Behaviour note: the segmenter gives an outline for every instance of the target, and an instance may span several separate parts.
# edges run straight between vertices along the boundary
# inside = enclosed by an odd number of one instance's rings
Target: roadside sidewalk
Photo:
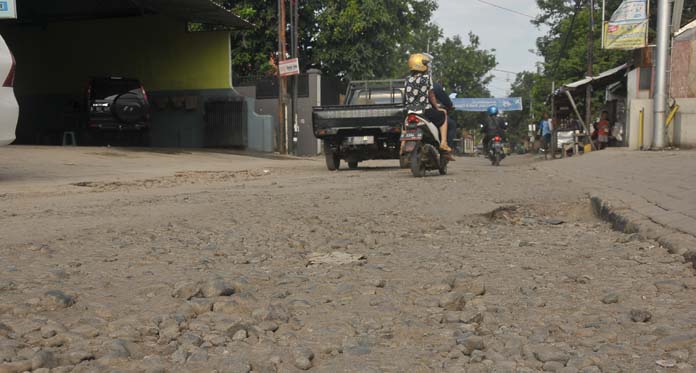
[[[179,172],[191,171],[196,172],[232,172],[283,167],[292,159],[307,163],[315,160],[238,151],[206,149],[148,149],[97,147],[20,146],[13,146],[0,147],[0,194],[50,190],[76,182],[121,182],[172,176]]]
[[[597,215],[613,224],[616,229],[629,233],[639,233],[644,237],[656,240],[672,252],[682,254],[689,252],[696,253],[696,151],[646,152],[613,149],[593,153],[560,161],[542,163],[538,168],[556,176],[554,182],[568,182],[572,180],[582,185],[592,198],[593,207]]]

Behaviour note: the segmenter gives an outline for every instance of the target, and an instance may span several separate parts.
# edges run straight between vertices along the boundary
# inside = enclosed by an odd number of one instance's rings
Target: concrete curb
[[[696,268],[696,237],[683,233],[652,221],[649,217],[640,214],[631,209],[630,206],[620,203],[608,201],[601,197],[593,194],[590,197],[593,213],[599,218],[610,223],[615,230],[628,234],[636,234],[645,239],[654,240],[667,249],[669,253],[681,255]]]

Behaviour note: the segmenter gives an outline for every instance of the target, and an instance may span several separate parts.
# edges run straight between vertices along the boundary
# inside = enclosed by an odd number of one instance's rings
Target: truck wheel
[[[340,167],[340,157],[331,150],[327,149],[325,152],[326,165],[328,170],[331,171],[335,171],[339,169]]]
[[[421,156],[421,150],[418,146],[411,154],[410,166],[413,176],[420,178],[425,176],[425,165],[422,161]]]
[[[349,161],[348,164],[349,169],[351,169],[353,170],[358,168],[358,162],[356,161]]]

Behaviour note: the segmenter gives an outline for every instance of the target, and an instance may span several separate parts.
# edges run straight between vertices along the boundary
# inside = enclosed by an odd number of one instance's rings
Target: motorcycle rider
[[[448,145],[453,144],[457,132],[458,126],[456,122],[450,114],[455,110],[454,105],[451,99],[447,94],[442,83],[437,81],[434,85],[434,93],[440,107],[445,109],[448,113],[447,118],[447,124],[448,128],[447,133],[447,141]]]
[[[447,138],[448,127],[447,122],[447,114],[446,110],[440,108],[435,97],[433,82],[430,73],[430,64],[432,61],[432,57],[426,54],[421,53],[411,54],[408,62],[409,70],[412,72],[405,82],[406,105],[409,112],[422,112],[425,118],[439,128],[440,132],[440,149],[449,160],[455,161],[451,154],[451,149],[448,145]]]
[[[482,131],[484,134],[483,144],[484,148],[484,154],[489,155],[490,143],[495,136],[499,136],[504,139],[505,137],[505,125],[502,120],[502,119],[498,117],[499,112],[497,106],[490,106],[487,110],[487,117],[482,129]]]

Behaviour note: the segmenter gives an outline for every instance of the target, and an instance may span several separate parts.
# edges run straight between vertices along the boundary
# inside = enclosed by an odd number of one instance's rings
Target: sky
[[[536,62],[542,59],[530,52],[530,49],[536,50],[536,38],[544,34],[544,29],[540,30],[534,25],[530,23],[530,18],[485,4],[478,0],[439,0],[439,7],[432,20],[442,28],[446,37],[461,35],[464,41],[468,40],[469,30],[479,36],[482,49],[496,49],[496,55],[498,63],[497,69],[518,72],[526,70],[532,71],[536,70]],[[539,12],[535,0],[483,0],[487,2],[508,8],[535,17]],[[489,86],[489,90],[496,97],[506,97],[509,91],[510,85],[515,80],[515,75],[494,71],[495,78]]]

